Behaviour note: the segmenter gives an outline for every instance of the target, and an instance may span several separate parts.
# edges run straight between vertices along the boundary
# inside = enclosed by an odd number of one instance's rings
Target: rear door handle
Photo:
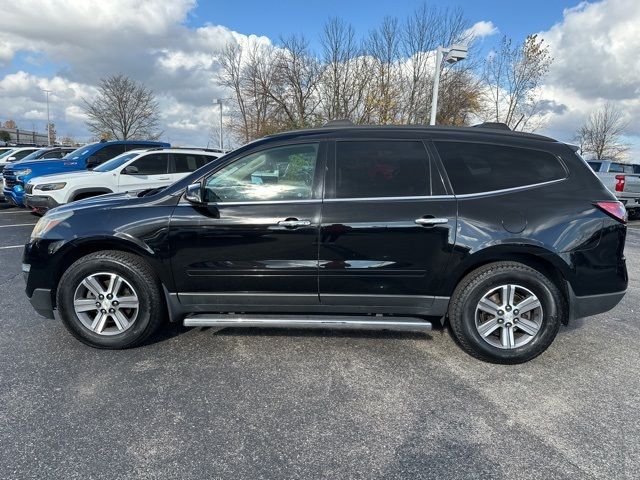
[[[170,180],[170,177],[160,177],[162,178],[158,178],[158,180],[162,180],[162,181],[166,180]]]
[[[278,225],[287,228],[294,228],[311,225],[311,222],[307,220],[287,219],[278,222]]]
[[[424,218],[419,218],[415,220],[415,223],[424,226],[430,226],[444,224],[448,223],[448,218],[440,218],[436,217],[426,218],[422,217]]]

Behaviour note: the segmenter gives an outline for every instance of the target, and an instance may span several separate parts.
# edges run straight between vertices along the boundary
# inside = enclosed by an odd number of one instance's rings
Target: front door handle
[[[445,224],[449,222],[448,218],[428,217],[422,217],[424,218],[419,218],[415,220],[415,223],[419,225],[426,226],[432,226],[436,225]]]
[[[294,228],[311,225],[311,222],[307,220],[299,220],[294,218],[290,218],[290,219],[283,220],[278,222],[278,225],[287,228]]]

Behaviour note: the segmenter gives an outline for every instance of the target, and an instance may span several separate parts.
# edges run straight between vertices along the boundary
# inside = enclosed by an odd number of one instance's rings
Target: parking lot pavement
[[[632,225],[627,248],[630,288],[623,302],[611,313],[577,321],[563,329],[547,353],[523,366],[503,366],[481,363],[462,353],[445,331],[437,330],[430,335],[417,334],[258,330],[204,330],[169,327],[148,346],[126,351],[102,351],[86,347],[67,334],[60,322],[41,318],[32,311],[23,293],[19,248],[0,249],[0,478],[526,478],[638,478],[640,474],[640,380],[639,325],[640,227]],[[0,248],[26,242],[32,227],[16,225],[36,222],[32,215],[0,209],[0,228]]]

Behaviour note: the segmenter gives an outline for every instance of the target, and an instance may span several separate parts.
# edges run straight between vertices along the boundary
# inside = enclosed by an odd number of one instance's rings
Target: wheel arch
[[[71,199],[68,201],[74,201],[79,200],[79,196],[85,195],[84,198],[90,198],[86,196],[86,194],[92,194],[89,196],[95,196],[107,194],[114,193],[111,189],[104,187],[97,187],[93,188],[83,188],[77,189],[70,193],[69,198]]]
[[[55,294],[59,282],[63,274],[74,262],[87,255],[98,252],[108,250],[121,251],[136,255],[149,264],[156,274],[161,285],[166,288],[171,288],[173,283],[170,273],[165,271],[162,260],[145,248],[144,244],[140,245],[124,238],[114,237],[96,237],[73,242],[65,247],[63,251],[59,252],[60,257],[56,264],[53,281],[52,297],[55,298]]]
[[[561,257],[553,252],[541,247],[521,245],[499,245],[484,249],[471,255],[458,264],[455,268],[449,271],[444,288],[446,295],[450,296],[463,278],[472,271],[487,264],[502,261],[512,261],[521,263],[535,269],[549,278],[559,289],[568,305],[569,299],[567,284],[570,271],[569,265],[564,262]]]

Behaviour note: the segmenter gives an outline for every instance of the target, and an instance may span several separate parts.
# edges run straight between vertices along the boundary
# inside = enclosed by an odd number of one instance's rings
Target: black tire
[[[449,307],[449,323],[456,340],[467,353],[481,360],[493,363],[510,364],[524,363],[536,357],[546,350],[553,341],[567,312],[566,301],[555,283],[542,273],[526,265],[516,262],[504,261],[485,265],[469,273],[457,286],[452,296]],[[509,349],[503,349],[489,343],[482,338],[475,325],[476,306],[485,293],[491,289],[508,283],[517,284],[528,289],[538,297],[544,313],[540,327],[536,335],[525,345]]]
[[[84,256],[71,265],[63,274],[56,294],[57,306],[62,321],[73,336],[84,343],[97,348],[112,349],[124,349],[140,345],[161,326],[166,317],[166,308],[161,293],[160,283],[151,267],[140,257],[126,252],[106,250]],[[139,307],[137,316],[131,327],[118,334],[109,336],[99,335],[83,325],[74,308],[74,295],[77,287],[86,277],[98,272],[108,272],[117,274],[130,283],[138,294]]]

